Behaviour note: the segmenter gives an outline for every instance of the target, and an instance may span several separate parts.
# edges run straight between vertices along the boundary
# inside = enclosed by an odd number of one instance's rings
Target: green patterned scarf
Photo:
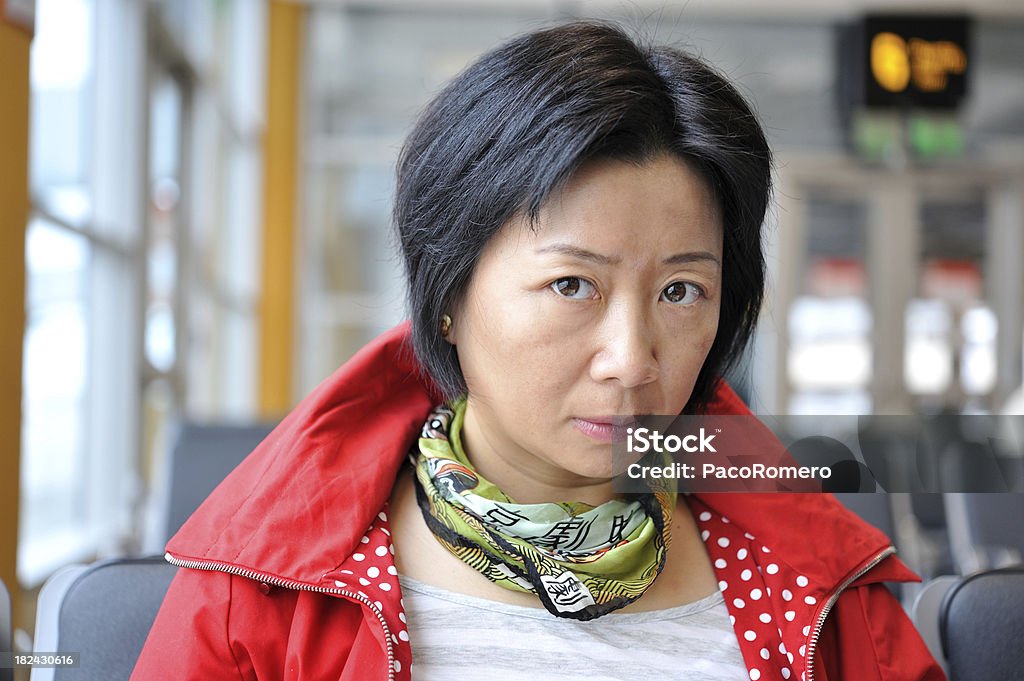
[[[581,502],[518,504],[475,471],[463,450],[460,435],[467,401],[463,398],[433,411],[424,425],[417,449],[410,454],[418,478],[417,496],[425,521],[439,542],[462,561],[506,589],[535,593],[550,613],[562,617],[588,621],[618,609],[638,599],[661,572],[670,540],[669,527],[675,503],[675,493],[661,488],[628,501],[612,500],[595,507]]]

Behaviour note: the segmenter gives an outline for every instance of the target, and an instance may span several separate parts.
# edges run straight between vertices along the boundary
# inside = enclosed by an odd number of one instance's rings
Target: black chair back
[[[178,428],[170,454],[168,504],[164,534],[160,546],[173,536],[213,490],[273,429],[275,424],[266,423],[242,425],[235,425],[183,423]]]
[[[162,557],[108,560],[88,566],[77,566],[58,573],[45,584],[38,603],[35,648],[49,652],[80,652],[81,658],[78,668],[33,668],[31,681],[59,681],[73,679],[87,681],[127,681],[130,676],[177,568],[165,562]]]
[[[1024,677],[1024,566],[977,573],[963,578],[948,591],[941,605],[939,621],[942,646],[948,665],[950,681],[1015,681]]]

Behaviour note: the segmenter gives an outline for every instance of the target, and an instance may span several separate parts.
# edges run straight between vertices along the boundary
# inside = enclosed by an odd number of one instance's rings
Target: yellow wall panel
[[[20,444],[22,386],[22,352],[25,318],[25,229],[29,210],[28,183],[29,63],[30,36],[26,31],[0,20],[0,576],[12,591],[12,597],[17,598],[16,579],[16,560],[18,525]]]
[[[296,200],[299,177],[299,105],[301,74],[301,46],[305,8],[297,4],[275,0],[271,2],[268,18],[268,44],[266,120],[264,144],[263,224],[259,362],[260,410],[265,418],[279,417],[292,406],[294,387],[294,335],[296,312],[296,287],[295,266],[297,231],[295,223],[297,212]]]

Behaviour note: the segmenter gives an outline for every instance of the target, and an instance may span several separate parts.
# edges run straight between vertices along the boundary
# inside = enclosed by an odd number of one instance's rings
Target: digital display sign
[[[852,104],[875,108],[953,109],[959,105],[966,95],[971,64],[969,45],[969,18],[961,15],[869,15],[856,24],[846,35],[841,48],[840,68],[844,70],[840,80],[853,90]]]

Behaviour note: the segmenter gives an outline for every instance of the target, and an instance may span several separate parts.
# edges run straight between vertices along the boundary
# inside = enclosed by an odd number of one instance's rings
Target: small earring
[[[452,318],[446,314],[441,317],[440,324],[440,333],[443,338],[447,338],[449,335],[452,323]]]

